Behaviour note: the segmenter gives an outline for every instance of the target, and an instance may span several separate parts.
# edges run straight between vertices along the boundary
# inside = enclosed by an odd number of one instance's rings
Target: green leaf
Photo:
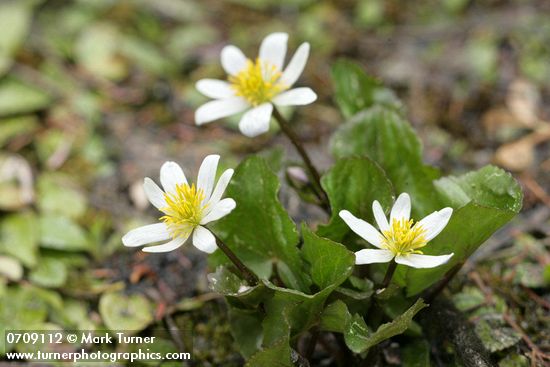
[[[306,261],[311,265],[310,270],[312,281],[321,289],[337,286],[344,282],[352,272],[355,264],[355,255],[344,246],[340,244],[316,235],[304,224],[302,227],[302,234],[304,242],[302,249],[302,253]]]
[[[99,310],[105,324],[112,331],[120,330],[137,332],[143,329],[153,321],[152,306],[146,297],[140,294],[126,295],[122,293],[113,293],[103,293],[99,303]]]
[[[88,309],[89,304],[85,301],[69,299],[65,299],[63,305],[61,313],[57,313],[53,314],[53,321],[60,323],[67,329],[92,330],[96,328],[94,320],[90,317]]]
[[[417,340],[404,346],[401,356],[402,360],[402,367],[431,367],[430,358],[430,343],[424,340]]]
[[[51,97],[41,89],[36,88],[23,83],[18,80],[11,78],[7,78],[0,81],[0,116],[4,116],[31,112],[42,109],[50,105],[51,101]]]
[[[435,182],[435,186],[444,199],[447,205],[456,208],[464,206],[471,201],[488,206],[511,211],[518,213],[522,205],[522,192],[517,183],[510,174],[500,168],[488,165],[477,171],[471,172],[458,177],[454,176],[443,177]]]
[[[15,281],[20,281],[23,275],[23,268],[19,261],[11,257],[4,256],[0,256],[0,276],[6,276],[10,280]]]
[[[501,315],[497,314],[487,315],[476,323],[475,327],[475,331],[485,347],[492,353],[504,350],[518,343],[521,339],[521,335],[504,322]]]
[[[391,184],[381,168],[367,157],[351,157],[340,159],[322,178],[321,183],[329,198],[332,210],[331,220],[328,225],[320,226],[318,232],[322,236],[341,241],[350,230],[338,214],[341,210],[346,209],[362,219],[373,222],[372,202],[377,199],[383,207],[388,208],[392,202],[393,190]]]
[[[530,365],[529,359],[523,355],[514,353],[510,353],[512,354],[509,354],[499,361],[498,366],[501,367],[529,367]]]
[[[359,64],[349,60],[341,59],[336,62],[332,68],[332,78],[335,90],[335,99],[344,117],[349,118],[364,109],[377,105],[383,105],[398,109],[402,108],[402,104],[391,90],[384,87],[380,81],[366,74]]]
[[[326,300],[336,287],[346,280],[353,270],[355,257],[353,253],[348,250],[342,245],[316,235],[304,225],[302,230],[304,239],[302,255],[311,268],[311,276],[315,285],[320,291],[312,295],[301,292],[296,290],[278,287],[266,280],[256,287],[242,289],[242,281],[235,275],[228,272],[226,268],[219,268],[216,273],[209,276],[213,289],[217,291],[221,291],[232,305],[254,307],[254,313],[248,309],[232,309],[232,313],[238,321],[232,322],[232,332],[244,355],[249,355],[262,345],[269,348],[283,338],[288,338],[297,335],[318,323]],[[262,334],[252,333],[252,327],[243,328],[243,324],[262,322],[261,326],[253,330],[262,330]],[[261,300],[264,304],[265,315],[256,310]]]
[[[370,280],[366,278],[359,278],[354,276],[350,276],[348,280],[349,280],[349,284],[345,284],[337,288],[336,291],[341,294],[354,300],[364,300],[370,298],[374,293],[374,283]]]
[[[59,129],[51,128],[47,130],[36,136],[33,142],[35,146],[37,154],[39,159],[43,164],[48,165],[48,161],[54,153],[62,149],[66,149],[68,158],[73,150],[73,145],[68,143],[68,139],[70,139],[66,131]]]
[[[119,55],[119,48],[121,45],[121,36],[118,30],[110,23],[98,23],[90,26],[83,30],[76,44],[76,59],[82,67],[96,76],[110,79],[119,80],[126,76],[128,71],[128,66]]]
[[[291,350],[289,344],[288,338],[282,338],[268,347],[263,349],[252,356],[245,365],[247,367],[292,367],[294,366],[291,361]]]
[[[365,322],[362,316],[358,314],[354,314],[348,321],[348,322],[344,327],[344,337],[346,345],[355,353],[361,353],[368,349],[371,346],[377,344],[371,342],[371,332]]]
[[[422,299],[418,299],[409,309],[389,323],[382,324],[374,333],[370,332],[362,317],[356,314],[346,326],[346,330],[344,336],[346,343],[351,350],[356,353],[363,353],[373,346],[396,335],[403,333],[411,325],[413,317],[422,309],[427,306]]]
[[[313,295],[308,295],[301,292],[290,289],[278,287],[267,281],[263,281],[265,285],[274,292],[273,297],[269,299],[265,302],[266,315],[262,323],[264,334],[263,344],[268,347],[281,338],[298,334],[308,329],[317,322],[324,306],[324,302],[332,290],[329,288]]]
[[[459,177],[450,176],[436,181],[435,185],[446,205],[456,208],[447,226],[442,232],[423,249],[423,253],[430,255],[437,255],[455,253],[447,264],[431,269],[417,269],[399,266],[397,275],[406,277],[407,295],[411,296],[420,292],[438,280],[449,270],[454,266],[463,262],[497,230],[513,218],[521,210],[522,200],[522,193],[518,184],[511,175],[496,167],[489,166]]]
[[[187,23],[183,26],[175,28],[168,34],[167,33],[168,38],[166,42],[166,49],[171,58],[183,65],[184,64],[193,58],[193,52],[203,46],[208,46],[214,43],[218,40],[217,30],[213,25],[202,22],[194,22],[192,23]]]
[[[477,308],[485,304],[486,300],[484,295],[478,287],[468,286],[463,288],[461,292],[453,295],[452,300],[456,308],[462,312],[466,312]]]
[[[37,267],[30,273],[29,278],[35,285],[46,287],[59,287],[63,285],[67,278],[67,269],[65,263],[53,257],[48,257],[42,256]]]
[[[8,287],[7,291],[0,299],[0,335],[5,335],[5,330],[21,330],[25,329],[29,330],[38,329],[46,319],[48,310],[47,302],[38,293],[36,288],[28,286],[17,286],[15,287]],[[9,351],[14,347],[11,345],[6,345],[4,336],[0,340],[0,352]]]
[[[328,331],[334,332],[338,332],[343,333],[346,327],[350,322],[352,318],[345,303],[341,300],[337,300],[326,307],[321,316],[321,320],[320,325],[321,329]]]
[[[515,274],[513,281],[516,284],[520,284],[526,287],[533,288],[544,288],[547,282],[544,279],[544,270],[540,264],[534,264],[526,262],[518,264],[514,267],[513,271]]]
[[[0,3],[0,24],[2,24],[2,32],[0,36],[0,76],[4,75],[9,69],[12,63],[13,55],[17,49],[22,43],[27,35],[31,25],[32,17],[32,8],[27,1],[8,1]]]
[[[255,310],[247,310],[231,307],[229,310],[230,323],[232,335],[236,342],[240,353],[242,354],[244,358],[248,358],[261,349],[263,336],[261,315]]]
[[[232,305],[238,307],[242,307],[257,308],[271,292],[261,283],[253,287],[247,285],[247,283],[237,275],[229,270],[227,266],[219,266],[216,270],[216,272],[208,275],[209,284],[212,290],[225,296],[227,301]]]
[[[70,251],[76,251],[87,250],[89,247],[85,232],[80,226],[70,219],[65,217],[48,215],[40,217],[39,221],[40,235],[40,243],[42,247],[46,248]]]
[[[0,126],[3,126],[0,130],[0,147],[2,147],[13,139],[22,136],[28,136],[34,133],[39,127],[38,119],[34,116],[19,116],[6,119],[0,120]]]
[[[253,156],[243,161],[237,168],[226,192],[226,196],[234,199],[237,205],[233,212],[219,221],[214,226],[214,230],[237,255],[240,259],[260,277],[266,279],[270,277],[273,263],[275,264],[279,275],[285,284],[293,289],[308,290],[309,282],[303,272],[302,263],[297,245],[298,241],[298,234],[294,223],[279,201],[277,195],[280,185],[277,177],[262,158]]]
[[[421,143],[410,125],[399,113],[391,109],[377,106],[357,114],[348,122],[342,125],[333,135],[331,141],[331,149],[336,158],[340,158],[355,155],[366,156],[380,165],[393,185],[396,195],[405,192],[410,193],[413,204],[412,212],[414,217],[422,217],[441,208],[441,203],[437,195],[433,195],[435,191],[432,181],[440,175],[434,168],[424,165],[422,158],[422,150]]]
[[[147,71],[155,75],[166,77],[168,75],[174,70],[176,64],[172,64],[169,59],[159,51],[155,45],[147,42],[140,37],[125,36],[120,38],[120,52],[135,64]]]
[[[55,214],[71,218],[77,218],[82,216],[85,212],[87,208],[86,198],[77,188],[71,177],[55,173],[46,173],[39,176],[37,184],[38,188],[38,206],[41,212]]]
[[[10,215],[4,218],[0,223],[0,252],[11,255],[21,261],[26,267],[34,267],[37,261],[39,235],[37,218],[33,212],[23,212],[16,214]]]
[[[318,322],[326,300],[333,291],[350,276],[353,270],[355,259],[355,255],[342,245],[316,235],[304,225],[302,229],[304,243],[302,251],[304,259],[309,263],[312,279],[320,291],[312,295],[308,295],[298,291],[277,287],[268,282],[264,282],[269,289],[275,291],[273,297],[265,302],[265,306],[267,315],[263,321],[264,331],[264,344],[269,345],[274,341],[288,334],[288,332],[282,325],[289,325],[291,337],[305,331]]]

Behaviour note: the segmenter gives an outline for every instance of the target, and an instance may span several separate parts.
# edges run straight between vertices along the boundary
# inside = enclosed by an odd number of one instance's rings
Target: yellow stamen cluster
[[[417,223],[415,226],[413,219],[409,220],[404,219],[398,220],[393,219],[389,230],[382,232],[384,238],[381,246],[391,251],[396,256],[416,253],[421,254],[423,253],[419,249],[423,247],[427,244],[426,237],[425,238],[426,233],[425,229]]]
[[[276,66],[269,63],[258,58],[255,62],[247,59],[247,66],[237,74],[228,78],[236,95],[245,98],[251,105],[256,106],[269,101],[287,87],[278,82],[282,74]]]
[[[175,189],[175,193],[165,193],[164,196],[167,206],[161,210],[166,214],[160,218],[167,226],[171,233],[172,237],[185,236],[189,236],[194,228],[199,225],[203,217],[203,213],[207,205],[203,205],[203,200],[206,198],[202,189],[197,189],[193,183],[190,187],[188,184],[178,184]]]

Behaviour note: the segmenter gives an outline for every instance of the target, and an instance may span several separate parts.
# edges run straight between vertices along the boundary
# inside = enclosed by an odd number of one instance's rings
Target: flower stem
[[[322,207],[330,211],[330,208],[327,196],[321,185],[320,175],[319,173],[313,164],[306,151],[302,145],[298,137],[291,127],[287,120],[282,116],[275,106],[273,109],[273,116],[277,121],[281,129],[295,147],[302,159],[313,180],[312,183],[313,191],[320,201]]]
[[[384,289],[388,287],[394,274],[397,267],[397,262],[396,264],[395,259],[392,259],[389,265],[382,283],[380,289]]]
[[[460,262],[448,271],[444,276],[435,286],[431,288],[426,291],[423,297],[427,303],[431,304],[436,297],[444,290],[449,283],[460,270],[464,264],[464,262]]]
[[[239,270],[242,276],[247,282],[251,286],[257,285],[259,280],[257,276],[238,258],[235,254],[216,234],[211,231],[216,239],[217,245]]]

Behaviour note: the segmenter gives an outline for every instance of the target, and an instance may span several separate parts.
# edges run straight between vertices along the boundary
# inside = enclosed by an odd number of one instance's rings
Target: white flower
[[[149,201],[164,214],[160,219],[160,223],[143,226],[128,232],[122,239],[124,245],[130,247],[140,246],[155,242],[168,240],[170,241],[163,244],[143,248],[144,252],[166,252],[171,251],[179,247],[192,235],[193,245],[200,250],[210,254],[217,249],[215,236],[203,226],[227,215],[235,208],[236,204],[234,200],[230,198],[221,199],[224,192],[233,174],[233,169],[226,170],[220,177],[215,186],[216,173],[219,159],[219,155],[209,155],[203,161],[198,173],[197,184],[189,184],[180,166],[174,162],[167,162],[162,165],[160,172],[160,179],[164,192],[149,178],[144,178],[144,189]]]
[[[417,268],[432,268],[446,263],[454,254],[437,256],[423,255],[421,250],[427,243],[438,235],[446,226],[453,212],[452,208],[447,207],[431,214],[415,224],[410,218],[411,206],[410,196],[406,193],[402,193],[397,199],[392,208],[389,223],[379,202],[375,200],[372,206],[375,219],[381,232],[365,221],[357,218],[347,210],[340,211],[339,215],[353,231],[378,249],[364,249],[356,252],[356,264],[385,263],[395,258],[396,263]]]
[[[198,108],[195,114],[196,125],[201,125],[224,117],[246,111],[240,120],[239,127],[242,133],[247,136],[253,137],[268,131],[274,104],[280,106],[306,105],[315,101],[318,96],[308,87],[289,89],[297,80],[304,69],[309,53],[310,44],[306,43],[301,44],[284,70],[283,65],[287,48],[288,34],[279,32],[271,34],[264,38],[260,47],[258,59],[254,60],[247,59],[240,49],[232,45],[225,46],[221,53],[221,65],[229,75],[228,81],[209,79],[202,79],[197,82],[196,87],[205,96],[215,99]]]

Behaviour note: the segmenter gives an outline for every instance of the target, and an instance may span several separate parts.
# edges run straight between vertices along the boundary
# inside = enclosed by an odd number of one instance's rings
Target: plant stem
[[[380,289],[384,289],[388,287],[395,272],[397,265],[397,264],[394,259],[392,259],[389,265],[382,283]]]
[[[464,264],[464,262],[460,262],[452,268],[444,275],[443,279],[438,282],[435,286],[431,288],[426,291],[423,297],[427,303],[431,304],[436,297],[445,289],[448,284],[460,270]]]
[[[310,360],[315,350],[319,334],[319,330],[315,327],[311,332],[310,339],[309,339],[304,353],[304,357],[308,360]]]
[[[215,234],[211,231],[216,239],[217,245],[239,270],[242,276],[247,282],[251,286],[257,285],[259,280],[257,276],[244,264],[226,244]]]
[[[287,120],[282,116],[275,106],[273,109],[273,115],[283,132],[289,139],[300,155],[313,181],[313,191],[320,201],[322,206],[326,209],[330,209],[328,198],[321,185],[320,174],[314,166],[306,151],[302,145],[298,137],[291,127]]]

